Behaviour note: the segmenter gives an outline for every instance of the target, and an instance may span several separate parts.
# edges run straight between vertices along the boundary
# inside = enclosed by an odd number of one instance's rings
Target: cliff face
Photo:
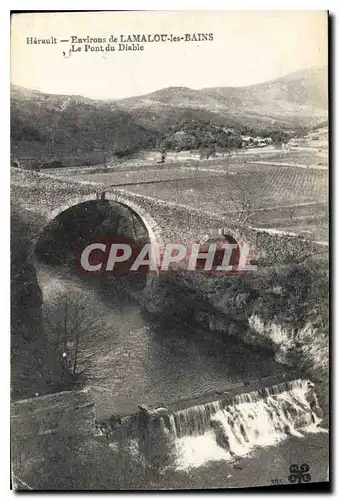
[[[34,264],[32,238],[28,224],[21,210],[17,207],[12,207],[11,214],[11,368],[11,395],[13,399],[18,399],[47,392],[51,377],[51,371],[48,365],[48,342],[44,335],[42,324],[42,294],[37,279],[36,271]]]

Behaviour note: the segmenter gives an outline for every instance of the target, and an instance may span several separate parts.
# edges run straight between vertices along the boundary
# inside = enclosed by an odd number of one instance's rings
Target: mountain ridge
[[[174,86],[164,87],[145,94],[141,94],[120,98],[93,98],[81,95],[52,93],[45,92],[35,89],[31,89],[21,86],[15,84],[11,84],[11,91],[15,90],[19,92],[24,91],[25,93],[36,94],[40,94],[63,98],[71,97],[96,102],[122,102],[128,100],[154,96],[163,92],[180,90],[192,93],[210,92],[219,90],[230,91],[241,91],[253,89],[257,87],[267,86],[267,85],[285,81],[293,77],[304,78],[310,73],[318,73],[323,77],[323,82],[327,87],[327,81],[328,67],[322,67],[320,68],[311,68],[298,70],[280,77],[261,82],[254,83],[249,85],[231,86],[227,85],[221,86],[204,87],[197,89],[185,86]]]
[[[209,122],[211,131],[215,125],[221,130],[231,128],[239,135],[249,130],[258,135],[264,130],[266,134],[270,128],[275,132],[290,132],[305,127],[310,127],[327,119],[327,69],[315,70],[302,70],[271,81],[244,87],[215,87],[197,90],[179,86],[160,89],[149,94],[121,99],[99,100],[76,95],[50,94],[11,85],[11,124],[12,152],[16,155],[43,155],[59,157],[64,156],[73,157],[91,154],[93,150],[122,155],[144,149],[153,148],[161,143],[164,137],[173,134],[173,128],[177,134],[183,123],[187,132],[191,135],[190,122],[204,144],[203,129]]]

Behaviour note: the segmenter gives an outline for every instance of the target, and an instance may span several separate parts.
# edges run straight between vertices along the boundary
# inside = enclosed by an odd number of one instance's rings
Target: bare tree
[[[266,209],[262,204],[258,203],[257,199],[250,190],[246,187],[238,191],[237,196],[228,195],[233,204],[235,212],[236,220],[239,223],[244,224],[248,222],[251,223],[255,215]]]
[[[293,207],[289,207],[288,210],[288,214],[290,223],[293,224],[295,215],[295,208]]]
[[[230,159],[233,155],[233,148],[230,146],[228,146],[224,149],[226,149],[227,158]]]
[[[167,152],[164,148],[161,152],[161,161],[159,162],[164,163],[166,158]]]
[[[45,322],[49,331],[49,335],[58,364],[61,369],[60,378],[61,390],[65,389],[67,386],[79,383],[83,380],[88,369],[94,353],[88,349],[88,339],[92,332],[99,328],[99,321],[92,318],[86,301],[82,301],[78,296],[69,295],[59,299],[57,311],[53,310],[54,314],[45,314]]]

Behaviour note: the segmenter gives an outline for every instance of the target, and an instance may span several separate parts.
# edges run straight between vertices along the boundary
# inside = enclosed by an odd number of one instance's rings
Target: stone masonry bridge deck
[[[64,211],[81,203],[97,199],[98,207],[103,200],[116,202],[127,207],[141,218],[148,232],[150,239],[157,242],[161,246],[167,242],[176,243],[190,243],[215,237],[221,233],[229,235],[239,242],[247,242],[250,247],[252,258],[258,262],[262,261],[267,266],[294,262],[315,253],[323,253],[328,250],[318,243],[290,233],[254,228],[248,225],[244,226],[231,224],[225,218],[206,211],[181,205],[134,193],[129,190],[110,187],[98,183],[57,178],[49,174],[35,172],[16,169],[11,169],[12,203],[21,207],[36,238],[47,224]]]

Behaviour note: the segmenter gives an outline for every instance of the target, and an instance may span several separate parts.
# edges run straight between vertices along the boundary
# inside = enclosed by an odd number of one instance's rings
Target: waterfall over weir
[[[177,405],[167,408],[141,409],[140,413],[123,419],[123,431],[141,443],[143,439],[149,440],[152,435],[159,432],[175,445],[178,467],[183,468],[201,465],[209,460],[227,459],[248,454],[255,447],[272,445],[291,435],[304,436],[300,431],[318,432],[323,430],[317,427],[322,419],[322,411],[318,404],[313,382],[303,379],[297,379],[244,393],[226,392],[221,399],[202,404],[179,409],[174,409]],[[118,441],[121,427],[119,433],[113,432]]]
[[[290,382],[286,382],[256,391],[240,394],[230,399],[227,398],[201,405],[195,406],[175,412],[169,416],[169,430],[172,435],[179,437],[203,435],[207,430],[214,429],[215,431],[223,429],[224,433],[230,438],[234,435],[237,440],[252,440],[256,435],[269,432],[274,433],[294,433],[292,430],[320,422],[320,411],[311,381],[305,380],[297,380]]]
[[[181,457],[182,466],[195,464],[200,465],[207,460],[220,458],[229,459],[235,456],[245,455],[257,446],[266,446],[275,444],[289,435],[302,436],[300,430],[317,432],[317,425],[322,421],[322,412],[318,404],[313,384],[309,381],[300,379],[290,382],[286,382],[256,391],[240,394],[232,398],[227,398],[181,410],[170,414],[167,423],[164,419],[164,424],[167,431],[175,440],[178,453]]]

